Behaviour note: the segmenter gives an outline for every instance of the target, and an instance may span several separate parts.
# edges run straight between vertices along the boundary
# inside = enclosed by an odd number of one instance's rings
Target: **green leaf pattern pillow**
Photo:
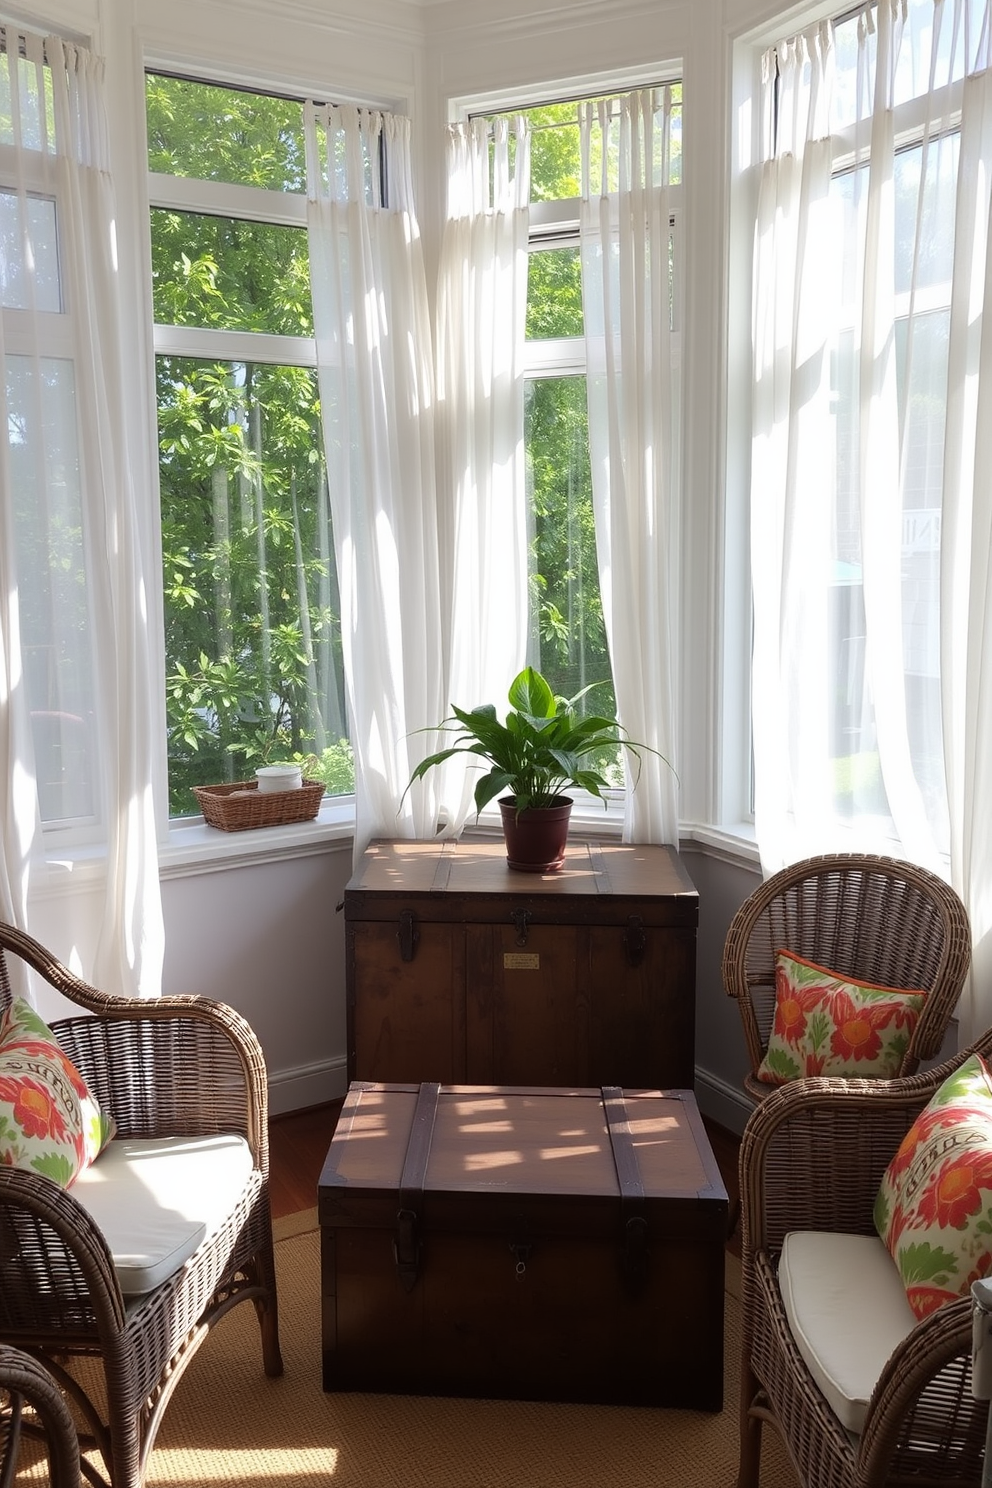
[[[874,1208],[875,1227],[898,1265],[912,1310],[921,1319],[946,1302],[968,1294],[973,1281],[992,1273],[992,1081],[983,1060],[975,1054],[963,1063],[938,1090],[902,1142],[883,1179]]]
[[[776,952],[776,1008],[768,1049],[756,1076],[769,1084],[782,1084],[800,1077],[827,1076],[891,1078],[898,1074],[914,1027],[926,1000],[926,991],[896,989],[854,980],[781,949]]]
[[[24,999],[15,999],[0,1021],[0,1164],[34,1171],[67,1188],[83,1168],[93,1161],[113,1134],[113,1122],[101,1110],[76,1067],[59,1046],[47,1024]]]

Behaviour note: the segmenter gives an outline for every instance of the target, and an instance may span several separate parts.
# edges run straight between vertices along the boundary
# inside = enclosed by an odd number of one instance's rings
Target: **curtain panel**
[[[486,702],[502,709],[509,686],[526,661],[528,628],[528,509],[524,455],[524,344],[527,284],[530,178],[530,134],[528,121],[518,115],[512,124],[504,117],[492,124],[480,118],[449,126],[447,140],[447,209],[439,271],[437,334],[440,522],[445,618],[447,692],[445,701],[469,709]],[[445,835],[458,835],[473,809],[475,774],[462,758],[454,758],[436,771],[437,808]]]
[[[674,687],[678,570],[678,518],[672,315],[671,89],[666,87],[580,105],[581,206],[580,231],[590,450],[600,588],[620,720],[632,738],[644,744],[639,768],[626,759],[624,841],[678,843]]]
[[[3,829],[0,913],[30,930],[30,893],[44,877],[43,824],[76,826],[106,841],[106,884],[95,961],[82,972],[110,992],[155,996],[160,992],[163,936],[152,786],[154,689],[157,674],[148,632],[148,593],[129,469],[113,188],[110,176],[102,61],[80,46],[0,27],[0,62],[9,109],[0,130],[3,253],[0,274],[0,467],[0,813]]]
[[[989,329],[990,8],[986,0],[886,0],[782,42],[763,59],[763,128],[754,243],[751,540],[754,629],[753,718],[756,829],[764,870],[837,846],[902,856],[949,875],[970,911],[975,950],[972,977],[959,1008],[961,1038],[970,1039],[992,1022],[992,773],[988,761],[992,651],[987,643],[992,542],[992,333]]]
[[[412,194],[409,120],[371,110],[308,103],[305,110],[311,279],[323,430],[341,605],[342,648],[356,779],[355,862],[373,837],[429,837],[433,830],[433,798],[429,780],[405,791],[422,750],[418,735],[437,724],[443,710],[442,655],[434,459],[434,394],[431,333],[422,250]]]

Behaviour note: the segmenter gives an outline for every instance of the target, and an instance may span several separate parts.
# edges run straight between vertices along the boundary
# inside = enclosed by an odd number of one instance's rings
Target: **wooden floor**
[[[337,1101],[326,1105],[271,1118],[270,1124],[270,1190],[274,1218],[289,1215],[316,1206],[316,1187],[342,1103]],[[738,1194],[737,1163],[739,1138],[711,1122],[705,1121],[706,1129],[730,1199],[731,1214],[735,1211]],[[739,1229],[729,1242],[731,1249],[739,1248]]]

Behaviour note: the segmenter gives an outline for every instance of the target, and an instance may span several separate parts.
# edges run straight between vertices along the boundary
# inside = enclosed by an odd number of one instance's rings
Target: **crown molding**
[[[690,9],[690,0],[607,0],[505,0],[497,12],[484,0],[422,0],[428,38],[454,42],[467,38],[508,34],[521,35],[559,30],[566,16],[569,27],[614,25],[629,20],[643,20],[655,25],[661,12]]]

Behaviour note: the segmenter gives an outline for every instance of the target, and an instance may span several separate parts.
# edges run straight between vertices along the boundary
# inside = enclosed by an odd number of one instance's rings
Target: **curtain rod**
[[[605,98],[610,102],[609,118],[618,117],[619,110],[612,106],[624,95],[616,94],[606,95],[595,93],[579,96],[581,97],[545,101],[519,109],[498,110],[491,113],[482,112],[469,114],[469,119],[482,118],[492,121],[498,118],[507,117],[526,112],[533,108],[550,107],[567,103],[576,105],[576,121],[578,108],[580,104]],[[565,124],[570,124],[574,120],[569,119],[558,121],[531,125],[531,132],[536,133],[561,127]],[[634,89],[629,91],[648,91],[655,93],[662,88],[680,85],[681,79],[646,85],[644,89]]]

